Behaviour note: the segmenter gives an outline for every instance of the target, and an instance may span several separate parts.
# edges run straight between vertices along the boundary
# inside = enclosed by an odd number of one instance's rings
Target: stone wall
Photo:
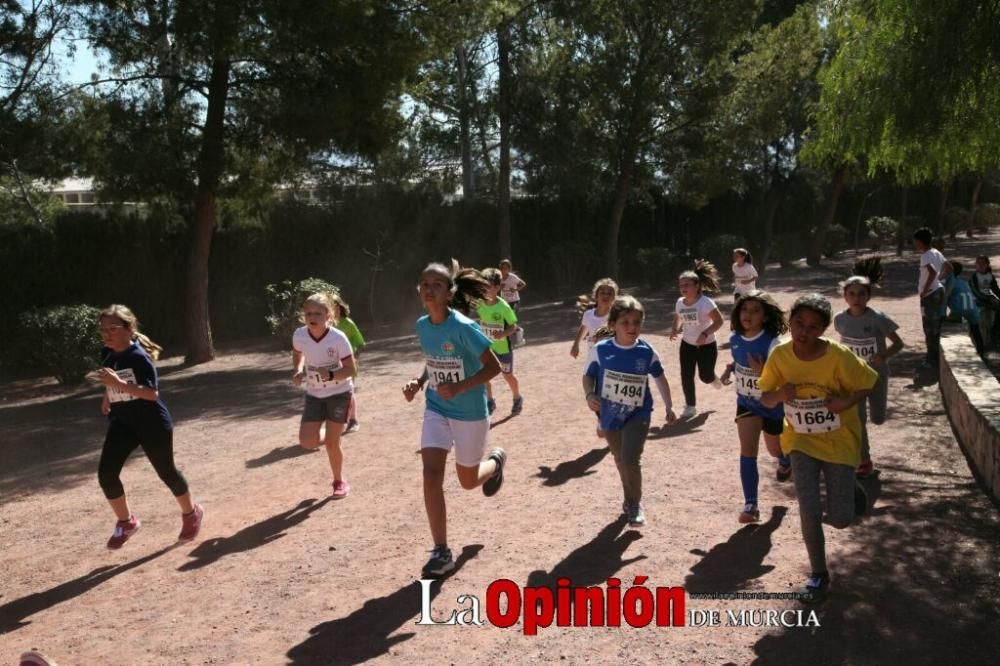
[[[965,326],[945,326],[942,337],[940,375],[940,388],[946,410],[958,440],[966,455],[976,477],[996,502],[1000,502],[1000,383],[976,352]]]

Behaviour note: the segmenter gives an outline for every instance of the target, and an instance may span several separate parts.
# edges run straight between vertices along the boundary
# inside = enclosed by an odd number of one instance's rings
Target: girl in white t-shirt
[[[734,276],[734,301],[739,299],[741,295],[749,293],[757,289],[756,281],[758,273],[753,265],[752,256],[748,250],[744,248],[736,248],[733,252],[733,264],[732,269]]]
[[[695,263],[694,270],[686,271],[679,276],[678,286],[682,295],[676,302],[672,328],[669,335],[670,340],[675,340],[678,334],[682,334],[680,353],[681,381],[686,404],[680,415],[681,419],[691,418],[696,414],[695,373],[696,369],[702,382],[720,389],[722,385],[716,374],[715,368],[718,352],[715,334],[723,325],[724,321],[716,303],[704,293],[714,294],[719,292],[719,273],[712,263],[700,258]]]
[[[573,358],[578,358],[581,339],[588,343],[588,351],[595,343],[593,336],[596,331],[606,325],[609,312],[611,307],[618,295],[619,288],[616,282],[610,278],[604,278],[595,282],[591,296],[584,295],[579,298],[578,306],[586,308],[582,314],[581,323],[570,352]]]
[[[350,486],[343,477],[343,456],[340,440],[347,421],[353,390],[352,376],[356,373],[352,348],[348,337],[335,327],[334,315],[336,306],[334,298],[324,293],[315,293],[307,298],[302,307],[302,320],[305,324],[294,332],[292,338],[293,382],[295,386],[305,385],[306,395],[299,433],[300,445],[309,450],[325,446],[333,478],[332,499],[342,499],[350,493]],[[321,430],[325,423],[325,434],[321,439]]]

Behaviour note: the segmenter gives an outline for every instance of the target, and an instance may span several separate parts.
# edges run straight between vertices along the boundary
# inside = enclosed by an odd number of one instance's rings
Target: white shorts
[[[483,460],[490,429],[490,418],[474,421],[466,421],[451,419],[431,410],[425,409],[421,438],[421,448],[436,448],[450,451],[454,445],[456,463],[464,467],[476,467]]]

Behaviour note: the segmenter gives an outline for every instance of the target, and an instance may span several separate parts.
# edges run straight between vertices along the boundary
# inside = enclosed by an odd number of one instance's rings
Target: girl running
[[[461,486],[468,491],[481,485],[486,496],[496,495],[503,483],[503,471],[507,456],[503,448],[494,448],[484,460],[490,427],[484,385],[501,372],[500,363],[491,349],[491,341],[481,331],[478,324],[456,310],[470,310],[473,300],[484,298],[489,286],[481,274],[473,269],[460,269],[453,259],[451,270],[438,262],[428,265],[421,274],[418,290],[423,304],[428,313],[417,321],[416,328],[426,366],[421,376],[408,382],[402,389],[408,402],[427,384],[426,401],[421,439],[421,452],[423,467],[423,496],[434,546],[429,561],[423,566],[422,577],[439,577],[455,568],[452,553],[447,544],[447,521],[443,483],[448,452],[455,447],[456,472]]]
[[[741,296],[757,289],[756,281],[758,273],[753,265],[752,256],[748,250],[744,248],[738,248],[733,251],[733,264],[732,268],[734,276],[734,302],[738,300]]]
[[[174,495],[182,513],[182,527],[178,540],[192,540],[199,534],[204,515],[203,506],[193,503],[187,482],[175,465],[173,451],[173,422],[169,412],[159,396],[157,371],[153,362],[163,349],[139,331],[139,322],[130,309],[123,305],[113,304],[99,314],[98,326],[102,344],[102,367],[97,373],[98,380],[106,387],[101,406],[101,412],[109,417],[109,424],[99,464],[98,476],[100,485],[118,520],[107,545],[108,549],[119,549],[140,528],[141,522],[131,511],[120,477],[123,466],[136,447],[141,446],[159,477]]]
[[[519,311],[520,301],[520,291],[526,287],[526,283],[518,276],[512,272],[512,262],[508,259],[502,259],[499,263],[499,268],[502,278],[501,297],[508,303],[515,313]]]
[[[346,335],[334,327],[336,307],[335,297],[325,293],[315,293],[306,299],[302,308],[302,320],[305,324],[294,332],[292,337],[293,383],[296,387],[305,384],[306,393],[299,433],[300,445],[308,450],[325,446],[333,478],[332,499],[343,499],[350,494],[350,485],[343,477],[344,458],[340,441],[346,423],[353,392],[353,377],[356,369],[351,345]],[[325,434],[321,439],[321,431],[325,424]]]
[[[583,375],[583,386],[588,407],[599,414],[601,429],[612,453],[621,478],[624,496],[623,510],[631,527],[642,527],[646,521],[641,503],[642,493],[641,458],[650,424],[653,402],[649,391],[647,374],[652,376],[665,406],[667,424],[675,421],[669,386],[657,353],[640,335],[644,314],[643,306],[634,297],[624,296],[615,300],[609,312],[607,325],[595,334],[601,341],[591,348]]]
[[[855,515],[863,515],[867,509],[867,496],[855,479],[855,470],[860,461],[861,426],[855,405],[868,396],[878,379],[878,373],[842,345],[821,337],[831,321],[831,305],[824,297],[814,293],[797,298],[791,309],[789,323],[792,339],[775,348],[765,364],[758,382],[763,406],[773,408],[784,403],[785,422],[781,440],[782,451],[791,458],[794,482],[799,503],[801,527],[812,570],[803,592],[805,602],[819,602],[825,597],[830,581],[826,558],[823,530],[824,512],[820,492],[820,474],[824,475],[826,487],[826,522],[838,529],[847,527]]]
[[[501,289],[501,272],[493,268],[488,268],[481,272],[489,286],[485,297],[478,302],[477,312],[482,330],[492,342],[491,348],[500,362],[503,378],[509,386],[513,396],[511,415],[519,415],[523,408],[523,398],[519,391],[519,383],[513,371],[513,348],[511,344],[510,337],[517,328],[517,316],[508,304],[498,296]],[[491,382],[486,382],[486,386],[488,414],[492,415],[497,407],[492,392]]]
[[[586,341],[589,348],[594,346],[593,334],[607,323],[607,318],[612,304],[618,296],[618,286],[615,281],[610,278],[603,278],[594,284],[591,297],[581,296],[578,305],[585,308],[577,334],[569,354],[574,358],[578,357],[581,340]]]
[[[774,298],[765,292],[754,290],[738,299],[731,316],[732,335],[730,341],[733,362],[727,368],[721,379],[724,384],[730,383],[730,375],[735,371],[737,398],[736,420],[740,444],[740,475],[744,496],[744,506],[738,517],[740,523],[758,522],[760,517],[758,502],[759,476],[757,462],[760,435],[763,430],[765,444],[769,454],[778,459],[776,478],[782,483],[791,477],[791,461],[781,453],[780,436],[783,430],[784,411],[782,407],[766,408],[760,402],[761,393],[757,384],[763,365],[773,349],[780,343],[779,337],[787,332],[788,328],[784,313]]]
[[[366,347],[366,342],[356,324],[350,317],[350,306],[339,294],[334,294],[336,328],[347,336],[351,346],[354,358],[355,370],[352,379],[356,381],[359,371],[358,361],[361,351]],[[343,434],[353,433],[359,431],[359,423],[357,419],[357,402],[356,395],[357,387],[355,386],[351,396],[347,426]]]
[[[680,351],[681,382],[686,404],[680,415],[680,419],[688,419],[696,415],[695,372],[696,368],[702,382],[721,389],[721,383],[715,372],[715,368],[718,352],[715,334],[723,325],[723,318],[716,304],[705,293],[713,294],[719,291],[719,275],[717,269],[708,261],[701,259],[695,262],[694,270],[682,272],[678,284],[682,296],[677,300],[672,327],[669,337],[672,342],[679,333],[683,333]]]
[[[840,342],[878,372],[879,378],[869,396],[858,403],[858,415],[861,425],[861,461],[856,471],[857,477],[866,478],[874,473],[867,423],[870,414],[871,421],[879,426],[886,421],[888,381],[890,374],[888,359],[897,354],[905,346],[897,332],[898,326],[893,320],[880,311],[868,307],[873,285],[879,285],[883,274],[879,257],[858,261],[854,267],[854,275],[841,284],[844,298],[848,308],[838,313],[833,319],[834,327],[840,337]],[[886,338],[892,342],[887,348]]]

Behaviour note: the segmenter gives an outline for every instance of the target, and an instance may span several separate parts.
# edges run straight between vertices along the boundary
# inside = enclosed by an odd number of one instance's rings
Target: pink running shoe
[[[350,486],[345,480],[337,480],[333,482],[332,499],[342,499],[348,496],[350,492]]]
[[[107,548],[115,550],[121,548],[132,535],[139,530],[141,523],[137,517],[133,515],[127,520],[123,521],[117,521],[114,531],[107,543]]]
[[[192,513],[187,515],[182,515],[182,529],[177,540],[185,541],[192,540],[196,538],[200,530],[203,521],[204,513],[203,507],[199,504],[195,504]]]

